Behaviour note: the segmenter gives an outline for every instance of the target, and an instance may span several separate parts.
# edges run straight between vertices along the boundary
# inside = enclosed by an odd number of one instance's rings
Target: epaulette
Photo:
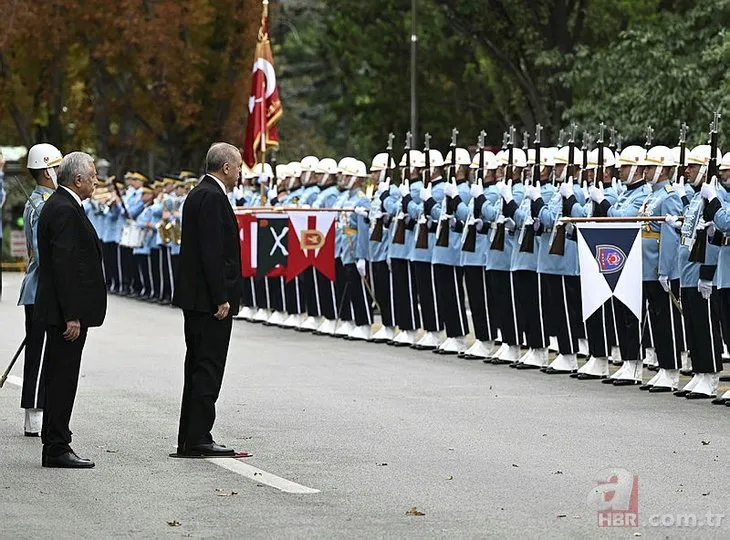
[[[673,190],[673,186],[672,184],[668,184],[665,186],[665,190],[668,192],[672,192]]]

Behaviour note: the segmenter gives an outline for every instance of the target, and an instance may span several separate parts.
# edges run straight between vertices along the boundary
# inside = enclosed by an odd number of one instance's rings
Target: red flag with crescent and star
[[[246,137],[244,145],[243,160],[249,168],[253,168],[267,150],[273,148],[278,148],[279,142],[277,123],[283,113],[275,71],[273,57],[268,32],[268,2],[265,0],[261,24],[258,35],[252,78],[252,87],[248,105],[249,112],[246,129]]]

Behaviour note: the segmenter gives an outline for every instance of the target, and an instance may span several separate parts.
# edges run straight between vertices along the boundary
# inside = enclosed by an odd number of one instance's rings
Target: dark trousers
[[[65,328],[48,326],[46,330],[46,347],[43,362],[43,376],[45,381],[44,404],[44,411],[42,429],[43,454],[50,457],[57,457],[69,451],[72,433],[69,426],[77,390],[82,352],[87,336],[87,329],[82,328],[79,337],[73,342],[65,340],[63,336]]]
[[[415,278],[411,264],[408,260],[392,258],[391,261],[392,279],[395,317],[395,322],[399,329],[403,331],[417,330],[420,326],[420,318],[418,307]]]
[[[549,338],[544,323],[547,317],[546,308],[543,302],[542,289],[539,277],[536,271],[524,270],[512,271],[520,334],[525,336],[525,341],[528,348],[547,348]]]
[[[310,267],[301,273],[299,277],[301,277],[301,285],[304,290],[304,294],[306,301],[306,310],[309,316],[315,317],[317,316],[321,316],[321,310],[319,304],[317,292],[318,288],[315,276],[314,275],[314,268]]]
[[[261,277],[257,278],[253,278],[253,284],[255,303],[256,307],[265,309],[269,309],[269,297],[268,284],[265,277]]]
[[[102,245],[102,252],[104,263],[104,269],[106,285],[107,289],[115,291],[118,290],[119,278],[118,251],[118,245],[110,242],[104,242]]]
[[[613,304],[611,301],[606,301],[603,305],[586,320],[587,337],[589,348],[589,355],[600,358],[609,356],[610,352],[612,346],[616,345],[613,326],[613,312],[612,308]]]
[[[169,302],[171,300],[173,291],[173,275],[170,250],[168,246],[160,246],[160,264],[159,262],[161,286],[158,295],[159,299],[165,302]]]
[[[46,331],[44,325],[33,320],[34,305],[24,305],[25,317],[26,345],[24,353],[23,384],[21,398],[21,408],[27,409],[32,408],[43,408],[45,387],[44,373],[42,369]]]
[[[134,256],[137,272],[137,277],[132,283],[131,288],[132,292],[142,297],[147,298],[151,297],[153,292],[152,279],[152,270],[150,256],[147,254],[136,254]]]
[[[170,262],[172,270],[172,296],[173,298],[177,281],[177,277],[179,272],[179,255],[175,255],[171,254],[170,257]]]
[[[356,265],[353,263],[344,265],[345,278],[348,285],[348,290],[349,302],[352,308],[355,324],[358,326],[368,326],[373,324],[373,315],[372,302],[366,286],[364,279],[357,270]]]
[[[718,289],[721,317],[721,324],[723,339],[724,342],[730,351],[730,288],[724,288],[722,289]]]
[[[283,312],[285,309],[284,277],[268,277],[266,278],[269,294],[270,304],[269,306],[271,310]]]
[[[466,336],[469,332],[469,328],[466,310],[463,282],[463,268],[449,265],[434,264],[433,269],[435,286],[437,295],[437,302],[442,323],[445,328],[447,337],[453,338]]]
[[[299,275],[287,283],[285,283],[285,306],[288,314],[300,314],[306,312],[306,298],[304,288],[301,282],[301,277]]]
[[[435,284],[434,267],[431,263],[425,262],[415,261],[411,263],[415,277],[416,290],[421,313],[422,321],[424,330],[429,331],[439,331],[443,329],[439,303]]]
[[[374,293],[380,309],[382,326],[391,327],[395,326],[395,310],[393,292],[392,275],[390,270],[386,261],[379,261],[370,263],[370,274],[372,278]]]
[[[152,248],[150,251],[150,270],[152,285],[152,290],[150,297],[155,299],[160,298],[161,288],[162,288],[161,275],[161,252],[159,248]]]
[[[582,324],[581,305],[580,278],[576,276],[565,276],[553,274],[539,274],[542,280],[541,286],[543,292],[546,296],[547,313],[549,313],[551,335],[556,335],[558,342],[559,354],[575,354],[578,349],[579,328]]]
[[[513,275],[510,271],[493,270],[488,271],[488,287],[494,292],[495,305],[499,307],[495,310],[497,316],[496,320],[498,328],[501,330],[502,340],[506,344],[513,346],[520,344],[519,339],[517,310],[515,300]]]
[[[664,290],[658,281],[643,281],[644,295],[648,304],[648,311],[650,318],[646,325],[652,327],[653,331],[655,349],[659,367],[665,369],[681,369],[681,354],[684,342],[683,336],[684,330],[682,322],[682,315],[674,305],[669,294]],[[671,280],[671,289],[674,295],[679,299],[680,291],[679,279]]]
[[[491,307],[488,296],[487,277],[487,272],[483,266],[464,266],[464,278],[465,286],[470,308],[472,321],[474,327],[475,339],[482,341],[490,341],[496,339],[496,326],[493,330],[489,309]]]
[[[722,356],[723,349],[722,345],[720,321],[721,316],[720,299],[717,289],[714,290],[710,300],[703,299],[696,287],[681,288],[683,313],[686,324],[687,337],[692,361],[692,368],[695,373],[716,373],[722,370]]]
[[[619,345],[622,360],[627,361],[635,361],[640,359],[642,328],[641,330],[639,320],[633,312],[629,309],[620,301],[616,299],[614,306],[616,321],[618,328]]]
[[[252,308],[256,305],[255,303],[255,299],[254,282],[253,278],[249,277],[242,277],[242,285],[241,289],[242,293],[242,297],[241,306],[246,307]]]
[[[232,325],[231,315],[222,321],[215,319],[211,313],[204,313],[184,310],[184,328],[186,347],[184,374],[184,381],[178,438],[178,452],[195,445],[213,442],[211,432],[215,419],[215,404],[219,395],[223,377],[229,345]]]
[[[335,276],[334,288],[335,292],[336,318],[345,321],[351,321],[355,318],[351,300],[352,295],[351,286],[348,281],[345,269],[340,258],[335,258]]]
[[[321,315],[330,320],[337,320],[337,310],[339,306],[336,305],[336,298],[335,283],[329,279],[323,274],[317,270],[315,270],[315,278],[317,281],[317,289],[319,297],[319,303],[321,310]],[[340,279],[344,277],[341,270],[340,272]]]
[[[120,261],[122,290],[127,291],[134,291],[141,288],[141,284],[137,282],[138,278],[138,271],[135,265],[135,257],[133,253],[133,249],[125,246],[119,246],[119,255]]]

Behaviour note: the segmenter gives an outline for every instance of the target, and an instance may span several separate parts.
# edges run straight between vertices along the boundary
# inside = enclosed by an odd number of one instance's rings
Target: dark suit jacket
[[[216,312],[218,305],[229,302],[231,315],[238,312],[240,299],[241,263],[239,234],[237,221],[228,199],[214,178],[206,175],[201,181],[188,195],[183,205],[181,248],[179,258],[179,273],[173,303],[183,309],[201,312]]]
[[[66,321],[79,320],[82,328],[101,326],[105,318],[107,302],[105,281],[102,266],[101,244],[95,230],[85,214],[84,210],[66,190],[60,187],[45,203],[38,222],[39,278],[34,313],[34,318],[45,324],[65,328]]]

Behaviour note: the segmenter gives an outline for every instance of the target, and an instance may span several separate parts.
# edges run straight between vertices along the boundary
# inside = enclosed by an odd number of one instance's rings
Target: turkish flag
[[[279,94],[270,42],[268,32],[268,18],[265,10],[261,23],[254,60],[251,92],[248,105],[249,111],[246,129],[246,136],[244,145],[243,160],[250,169],[258,162],[257,155],[263,155],[269,148],[278,148],[279,144],[278,129],[276,125],[283,112]]]
[[[239,238],[240,244],[242,277],[255,277],[256,273],[256,266],[257,260],[255,243],[257,224],[256,216],[250,213],[236,214],[239,230]]]
[[[289,216],[290,222],[288,244],[289,255],[286,271],[286,281],[289,282],[306,269],[312,266],[333,282],[335,278],[335,226],[336,212],[314,212],[310,214],[303,212],[291,212]]]

